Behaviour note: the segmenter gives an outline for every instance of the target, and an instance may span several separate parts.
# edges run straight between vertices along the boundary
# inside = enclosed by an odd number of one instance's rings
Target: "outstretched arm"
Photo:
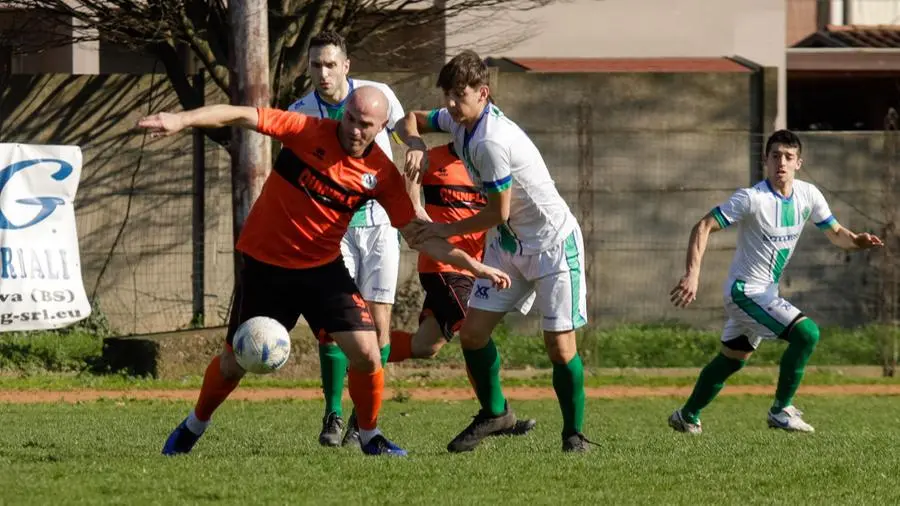
[[[409,147],[414,147],[417,145],[424,147],[424,142],[421,138],[421,134],[428,133],[437,132],[430,119],[433,111],[414,110],[407,113],[402,120],[398,121],[395,126],[395,132],[400,139]]]
[[[407,193],[409,196],[414,208],[417,219],[427,222],[433,222],[425,210],[422,200],[421,190],[422,186],[416,179],[409,179],[405,179]]]
[[[686,269],[683,277],[670,293],[670,300],[677,307],[685,307],[695,300],[697,294],[702,261],[707,248],[709,235],[723,228],[713,214],[709,213],[694,226],[691,233],[686,258]]]
[[[507,189],[497,193],[487,193],[487,205],[473,216],[455,222],[434,224],[429,227],[427,232],[439,237],[449,237],[482,232],[501,224],[506,223],[509,219],[511,196],[511,189]]]
[[[464,251],[453,246],[443,239],[431,237],[421,241],[416,241],[416,228],[423,226],[422,222],[414,221],[399,229],[404,238],[411,247],[431,257],[440,262],[446,263],[467,270],[477,277],[491,280],[492,284],[499,289],[509,288],[511,282],[508,274],[497,269],[487,266],[473,258]]]
[[[832,244],[846,250],[862,249],[866,249],[883,246],[881,239],[874,235],[867,233],[857,234],[835,222],[832,228],[825,231],[827,237]]]
[[[256,108],[252,107],[236,106],[221,104],[206,106],[178,113],[170,113],[162,112],[141,119],[138,123],[138,127],[150,130],[152,137],[158,137],[172,135],[186,128],[194,127],[205,128],[217,128],[229,126],[235,126],[248,129],[256,129],[258,122],[258,113]]]

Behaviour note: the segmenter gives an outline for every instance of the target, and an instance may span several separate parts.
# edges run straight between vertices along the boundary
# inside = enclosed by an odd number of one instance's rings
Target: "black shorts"
[[[335,332],[365,330],[376,330],[366,305],[340,257],[334,261],[321,266],[305,269],[288,269],[264,263],[244,255],[244,264],[237,283],[226,338],[227,343],[231,346],[234,333],[241,323],[253,317],[262,316],[273,318],[289,330],[295,326],[299,317],[303,315],[318,339]]]
[[[445,338],[449,341],[462,325],[467,313],[469,295],[473,286],[475,278],[460,273],[448,272],[440,272],[438,273],[419,273],[419,280],[426,294],[420,318],[420,324],[427,316],[434,316]]]

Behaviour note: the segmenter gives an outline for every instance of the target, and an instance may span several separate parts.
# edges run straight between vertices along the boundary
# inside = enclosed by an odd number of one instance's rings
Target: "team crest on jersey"
[[[802,218],[803,220],[807,220],[810,215],[811,211],[809,207],[805,207],[802,212]]]
[[[371,190],[375,188],[377,184],[377,178],[374,174],[368,173],[364,173],[362,176],[362,184],[366,189]]]

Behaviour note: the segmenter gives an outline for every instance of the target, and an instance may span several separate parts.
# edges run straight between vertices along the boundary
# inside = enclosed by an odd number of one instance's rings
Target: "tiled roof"
[[[499,66],[504,70],[515,70],[535,72],[657,72],[664,73],[703,72],[750,72],[751,69],[729,58],[532,58],[511,57],[507,58],[488,58],[488,64]]]
[[[797,43],[792,47],[805,48],[878,48],[883,49],[900,48],[900,25],[828,25],[822,30],[817,31]]]

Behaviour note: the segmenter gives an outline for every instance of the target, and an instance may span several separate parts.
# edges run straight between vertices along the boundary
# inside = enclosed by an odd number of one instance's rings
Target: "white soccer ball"
[[[259,316],[248,319],[237,328],[232,343],[237,362],[245,371],[257,374],[269,374],[281,368],[288,361],[291,346],[289,333],[283,325],[271,318]]]

